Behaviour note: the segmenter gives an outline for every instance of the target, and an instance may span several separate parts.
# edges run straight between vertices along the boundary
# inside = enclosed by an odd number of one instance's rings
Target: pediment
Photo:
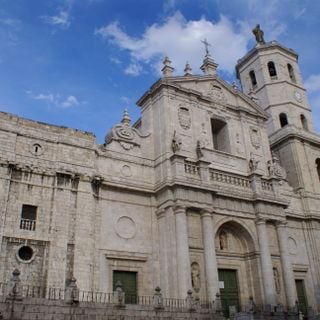
[[[235,108],[266,119],[268,116],[266,112],[254,101],[249,97],[244,94],[221,79],[216,76],[208,78],[209,77],[190,77],[187,79],[182,79],[185,77],[180,77],[172,80],[172,84],[173,84],[183,91],[185,90],[190,91],[196,95],[198,95],[202,98],[210,100],[215,104],[221,105],[228,106]]]

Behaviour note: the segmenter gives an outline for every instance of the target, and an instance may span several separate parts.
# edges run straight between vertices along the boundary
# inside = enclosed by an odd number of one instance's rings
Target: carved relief
[[[199,292],[201,287],[200,274],[200,268],[198,263],[197,262],[193,262],[191,265],[191,274],[192,286],[193,290],[197,293]]]
[[[252,127],[250,127],[250,137],[252,146],[256,148],[257,149],[259,149],[261,145],[260,138],[260,136],[258,128]]]
[[[184,129],[189,129],[191,125],[191,116],[188,108],[184,107],[180,107],[178,111],[178,115],[179,121],[180,126]]]

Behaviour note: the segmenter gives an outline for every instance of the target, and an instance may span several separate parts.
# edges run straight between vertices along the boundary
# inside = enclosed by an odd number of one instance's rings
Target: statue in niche
[[[281,290],[280,289],[280,279],[278,270],[275,266],[273,269],[273,272],[274,280],[275,284],[276,292],[279,294]]]
[[[259,24],[257,24],[255,28],[252,31],[256,39],[257,44],[265,44],[264,37],[264,33],[262,29],[261,29]]]
[[[228,248],[228,236],[226,232],[227,231],[222,230],[219,234],[219,244],[220,250],[227,250]]]
[[[200,278],[200,268],[198,263],[194,262],[193,262],[191,266],[191,277],[193,290],[197,293],[199,292],[201,287]]]

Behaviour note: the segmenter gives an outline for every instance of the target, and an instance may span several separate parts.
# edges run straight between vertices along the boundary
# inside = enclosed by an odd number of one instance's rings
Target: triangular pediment
[[[141,97],[137,103],[141,107],[146,99],[157,91],[164,87],[173,87],[176,93],[187,94],[191,94],[200,99],[202,99],[217,105],[225,106],[233,109],[245,112],[264,119],[268,119],[268,114],[252,99],[244,94],[243,93],[215,75],[216,76],[190,76],[170,77],[166,77],[159,80]]]

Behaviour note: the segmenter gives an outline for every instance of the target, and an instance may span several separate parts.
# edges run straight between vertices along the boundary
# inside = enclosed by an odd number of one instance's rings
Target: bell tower
[[[298,62],[298,54],[293,50],[285,47],[276,41],[265,42],[263,32],[258,24],[252,31],[256,39],[256,46],[239,60],[236,66],[237,76],[241,83],[243,92],[249,96],[269,114],[268,129],[271,150],[280,161],[282,166],[286,169],[288,182],[294,189],[302,191],[306,197],[309,192],[320,194],[320,137],[315,133],[311,113],[301,75]],[[307,210],[319,213],[320,209],[313,206],[310,202]]]
[[[237,74],[242,86],[243,92],[248,95],[269,113],[270,117],[268,124],[268,130],[270,135],[286,125],[293,125],[298,128],[313,132],[313,125],[311,115],[311,110],[309,106],[298,63],[298,54],[293,50],[287,48],[275,41],[267,42],[264,41],[263,32],[258,24],[253,30],[256,40],[256,46],[238,61],[236,68]]]

